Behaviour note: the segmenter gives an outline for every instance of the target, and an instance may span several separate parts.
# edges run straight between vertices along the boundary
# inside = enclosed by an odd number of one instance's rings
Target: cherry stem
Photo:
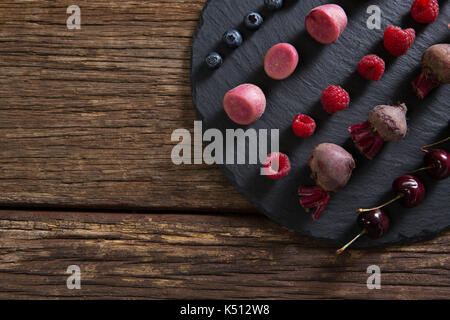
[[[421,147],[421,151],[426,152],[424,153],[429,152],[426,149],[433,146],[443,143],[449,140],[450,140],[450,136],[446,138],[432,144],[431,144]]]
[[[430,169],[434,168],[434,166],[426,166],[428,167],[423,167],[414,171],[411,172],[411,174],[419,172]]]
[[[390,204],[398,200],[404,196],[404,195],[402,192],[400,195],[399,193],[396,197],[389,201],[377,207],[366,209],[361,208],[356,211],[359,213],[361,213],[370,211],[377,210]]]
[[[341,254],[343,252],[352,244],[359,238],[363,235],[367,233],[366,229],[363,229],[358,235],[345,245],[340,249],[336,251],[337,254]]]

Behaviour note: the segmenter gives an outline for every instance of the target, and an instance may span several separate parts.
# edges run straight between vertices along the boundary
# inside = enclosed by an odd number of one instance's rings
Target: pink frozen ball
[[[315,40],[323,44],[330,44],[336,41],[345,29],[348,20],[345,11],[339,5],[333,4],[326,4],[312,9],[306,18],[305,23],[307,31]]]
[[[227,92],[224,97],[223,102],[223,106],[225,111],[231,120],[240,125],[247,125],[252,123],[259,119],[265,110],[266,104],[266,98],[262,90],[258,86],[251,84],[242,84]]]
[[[264,69],[267,75],[271,78],[277,80],[282,80],[287,78],[293,73],[296,68],[298,64],[299,58],[298,53],[294,46],[288,43],[279,43],[270,48],[266,54],[264,60]]]

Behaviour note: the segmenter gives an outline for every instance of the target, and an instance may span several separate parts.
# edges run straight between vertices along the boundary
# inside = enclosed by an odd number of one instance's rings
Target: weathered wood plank
[[[28,206],[90,208],[218,210],[250,211],[251,207],[229,184],[217,168],[198,165],[176,167],[171,163],[170,155],[174,142],[170,141],[172,130],[179,128],[192,129],[195,116],[191,102],[189,77],[191,40],[204,0],[115,1],[75,1],[81,7],[81,30],[67,30],[66,25],[66,8],[74,1],[1,1],[0,6],[0,190],[0,206]]]
[[[288,299],[311,298],[338,298],[415,299],[448,298],[450,291],[450,259],[449,232],[433,240],[409,246],[372,250],[352,250],[341,256],[335,256],[333,247],[295,235],[260,216],[210,215],[146,214],[124,214],[2,211],[0,217],[0,298],[65,298],[69,297],[100,298],[284,298]],[[65,269],[72,264],[79,265],[82,273],[81,290],[67,290]],[[379,265],[382,271],[381,290],[368,290],[366,286],[368,265]]]

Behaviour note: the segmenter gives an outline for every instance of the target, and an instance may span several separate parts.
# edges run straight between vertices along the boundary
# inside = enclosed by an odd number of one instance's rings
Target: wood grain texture
[[[252,208],[229,184],[217,168],[204,165],[174,166],[170,158],[172,148],[176,143],[171,141],[171,132],[178,128],[186,128],[192,131],[195,116],[191,100],[189,79],[191,40],[204,1],[181,0],[137,1],[75,1],[81,9],[81,30],[67,30],[66,25],[66,9],[74,1],[0,1],[0,206],[46,207],[199,210],[219,211],[223,210],[248,211]]]
[[[231,187],[216,167],[200,166],[174,166],[169,162],[172,145],[170,135],[174,128],[192,128],[194,117],[189,85],[190,43],[204,0],[94,1],[76,0],[82,11],[82,29],[74,32],[66,29],[66,9],[73,1],[6,1],[0,3],[0,207],[115,208],[118,213],[83,212],[0,211],[0,298],[327,298],[445,298],[449,296],[449,232],[433,240],[410,246],[376,250],[353,250],[340,257],[333,255],[334,248],[296,235],[258,215],[240,216],[220,212],[254,212],[249,204]],[[66,290],[66,267],[78,263],[82,271],[82,291]],[[370,291],[366,288],[366,267],[372,264],[380,265],[382,272],[382,290]],[[149,214],[122,214],[119,210],[149,210]],[[187,211],[192,214],[172,214]]]
[[[450,291],[450,258],[449,233],[414,246],[374,250],[352,250],[341,256],[336,256],[332,247],[297,236],[261,216],[210,215],[206,218],[202,215],[154,214],[127,215],[109,214],[28,212],[2,211],[0,215],[0,298],[101,298],[275,298],[297,299],[304,298],[334,298],[417,299],[448,298]],[[66,289],[67,267],[72,264],[80,265],[82,275],[81,290]],[[374,264],[381,267],[381,290],[367,290],[367,266]]]

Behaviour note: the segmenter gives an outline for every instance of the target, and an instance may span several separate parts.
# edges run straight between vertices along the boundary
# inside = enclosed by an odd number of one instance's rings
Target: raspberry
[[[295,116],[295,117],[292,125],[294,133],[298,136],[302,138],[306,138],[310,136],[314,133],[316,126],[314,119],[306,115],[302,114],[299,114]]]
[[[385,30],[384,37],[384,46],[392,55],[396,56],[400,56],[406,53],[415,40],[415,33],[414,29],[410,28],[403,30],[400,27],[390,26]]]
[[[385,64],[384,60],[376,55],[368,55],[364,57],[359,61],[358,66],[358,73],[366,79],[369,80],[379,81],[385,70]]]
[[[439,12],[439,5],[437,0],[415,0],[411,8],[411,14],[414,20],[420,23],[429,23],[433,22],[437,19]]]
[[[324,108],[328,113],[332,114],[336,112],[344,109],[348,107],[350,102],[350,97],[346,90],[345,90],[339,86],[330,86],[322,92],[321,102]]]
[[[288,175],[291,168],[290,160],[289,160],[288,156],[280,152],[275,152],[270,154],[269,154],[263,164],[263,172],[270,178],[276,180],[280,179]],[[275,163],[278,158],[278,168],[276,168]]]

